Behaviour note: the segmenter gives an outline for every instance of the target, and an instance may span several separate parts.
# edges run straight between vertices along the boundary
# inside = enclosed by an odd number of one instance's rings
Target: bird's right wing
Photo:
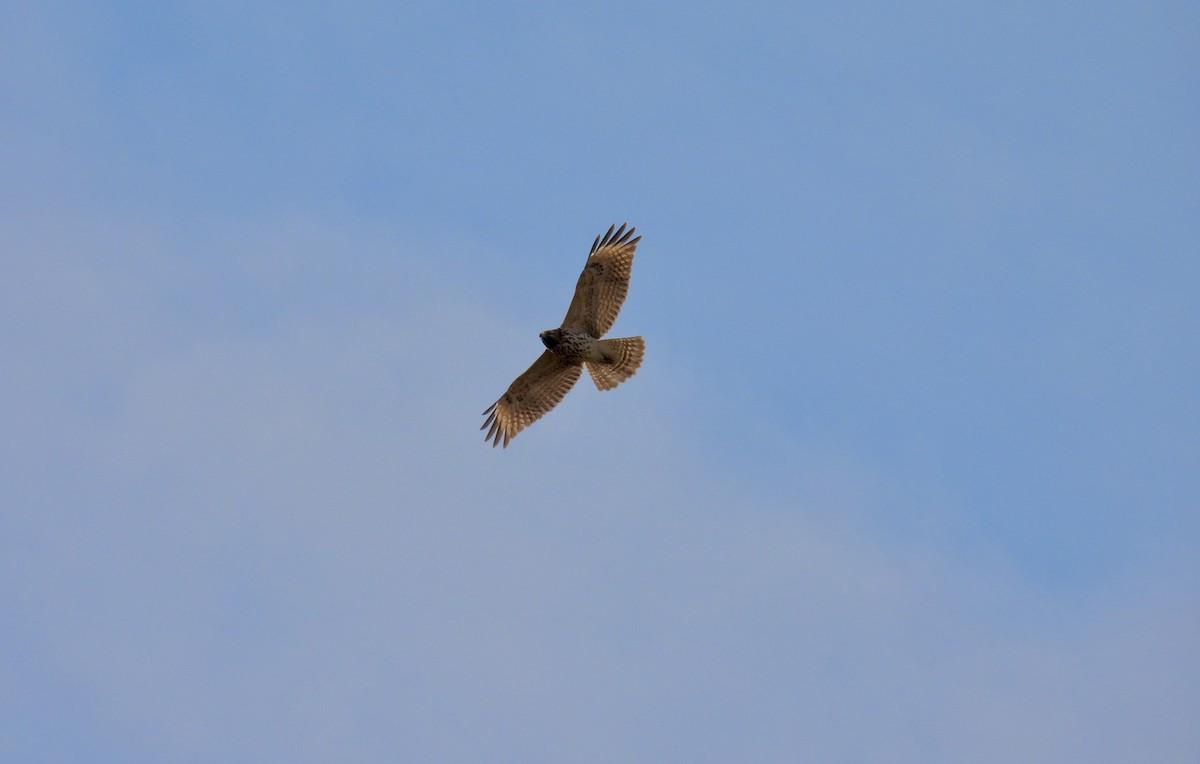
[[[636,246],[641,237],[632,238],[636,228],[626,229],[624,224],[618,229],[611,228],[602,236],[596,237],[584,269],[577,282],[576,290],[563,323],[566,328],[585,331],[598,339],[611,328],[627,295]]]
[[[510,440],[557,405],[580,377],[582,364],[569,362],[546,350],[533,364],[512,383],[504,395],[495,403],[483,412],[487,417],[480,430],[492,425],[484,439],[492,440],[493,447],[503,442],[505,449]]]

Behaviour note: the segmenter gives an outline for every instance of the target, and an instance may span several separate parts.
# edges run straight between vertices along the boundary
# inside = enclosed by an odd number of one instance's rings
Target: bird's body
[[[606,234],[596,237],[562,325],[558,328],[542,332],[540,336],[546,349],[530,368],[515,380],[503,396],[483,413],[488,416],[481,429],[491,426],[485,438],[506,447],[511,438],[552,409],[573,386],[585,365],[599,390],[612,389],[635,373],[642,362],[645,344],[641,337],[601,339],[615,320],[627,293],[633,258],[640,237],[633,238],[634,230],[623,225],[618,229],[610,228]]]
[[[606,360],[604,356],[599,349],[599,340],[586,332],[560,328],[543,332],[540,336],[543,343],[549,351],[564,359],[579,362],[590,361],[600,363]]]

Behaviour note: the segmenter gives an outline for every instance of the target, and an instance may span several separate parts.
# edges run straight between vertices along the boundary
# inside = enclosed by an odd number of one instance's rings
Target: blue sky
[[[1200,352],[1200,11],[1186,3],[792,4],[356,4],[208,3],[9,4],[0,14],[0,469],[1,497],[0,755],[8,761],[1194,761],[1199,754]],[[645,335],[648,359],[634,380],[603,395],[586,382],[503,452],[484,446],[479,414],[540,351],[537,332],[558,324],[593,236],[626,219],[643,234],[630,296],[613,333]]]

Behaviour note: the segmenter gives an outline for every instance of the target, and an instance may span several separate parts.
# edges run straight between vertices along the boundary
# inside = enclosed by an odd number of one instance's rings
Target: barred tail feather
[[[636,373],[642,362],[646,344],[641,336],[624,338],[598,340],[599,348],[608,361],[600,363],[589,361],[586,366],[598,390],[610,390]]]

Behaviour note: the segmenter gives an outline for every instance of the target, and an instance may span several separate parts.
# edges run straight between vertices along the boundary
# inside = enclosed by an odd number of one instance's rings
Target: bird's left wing
[[[484,440],[492,440],[493,447],[503,442],[505,449],[510,440],[557,405],[580,377],[583,365],[567,361],[546,349],[533,364],[512,383],[504,395],[495,403],[483,412],[487,417],[480,429],[491,426]]]
[[[619,229],[612,227],[603,235],[596,237],[584,268],[577,282],[576,290],[563,323],[566,328],[585,331],[598,339],[611,328],[627,295],[636,246],[641,237],[632,237],[636,229],[623,225]]]

